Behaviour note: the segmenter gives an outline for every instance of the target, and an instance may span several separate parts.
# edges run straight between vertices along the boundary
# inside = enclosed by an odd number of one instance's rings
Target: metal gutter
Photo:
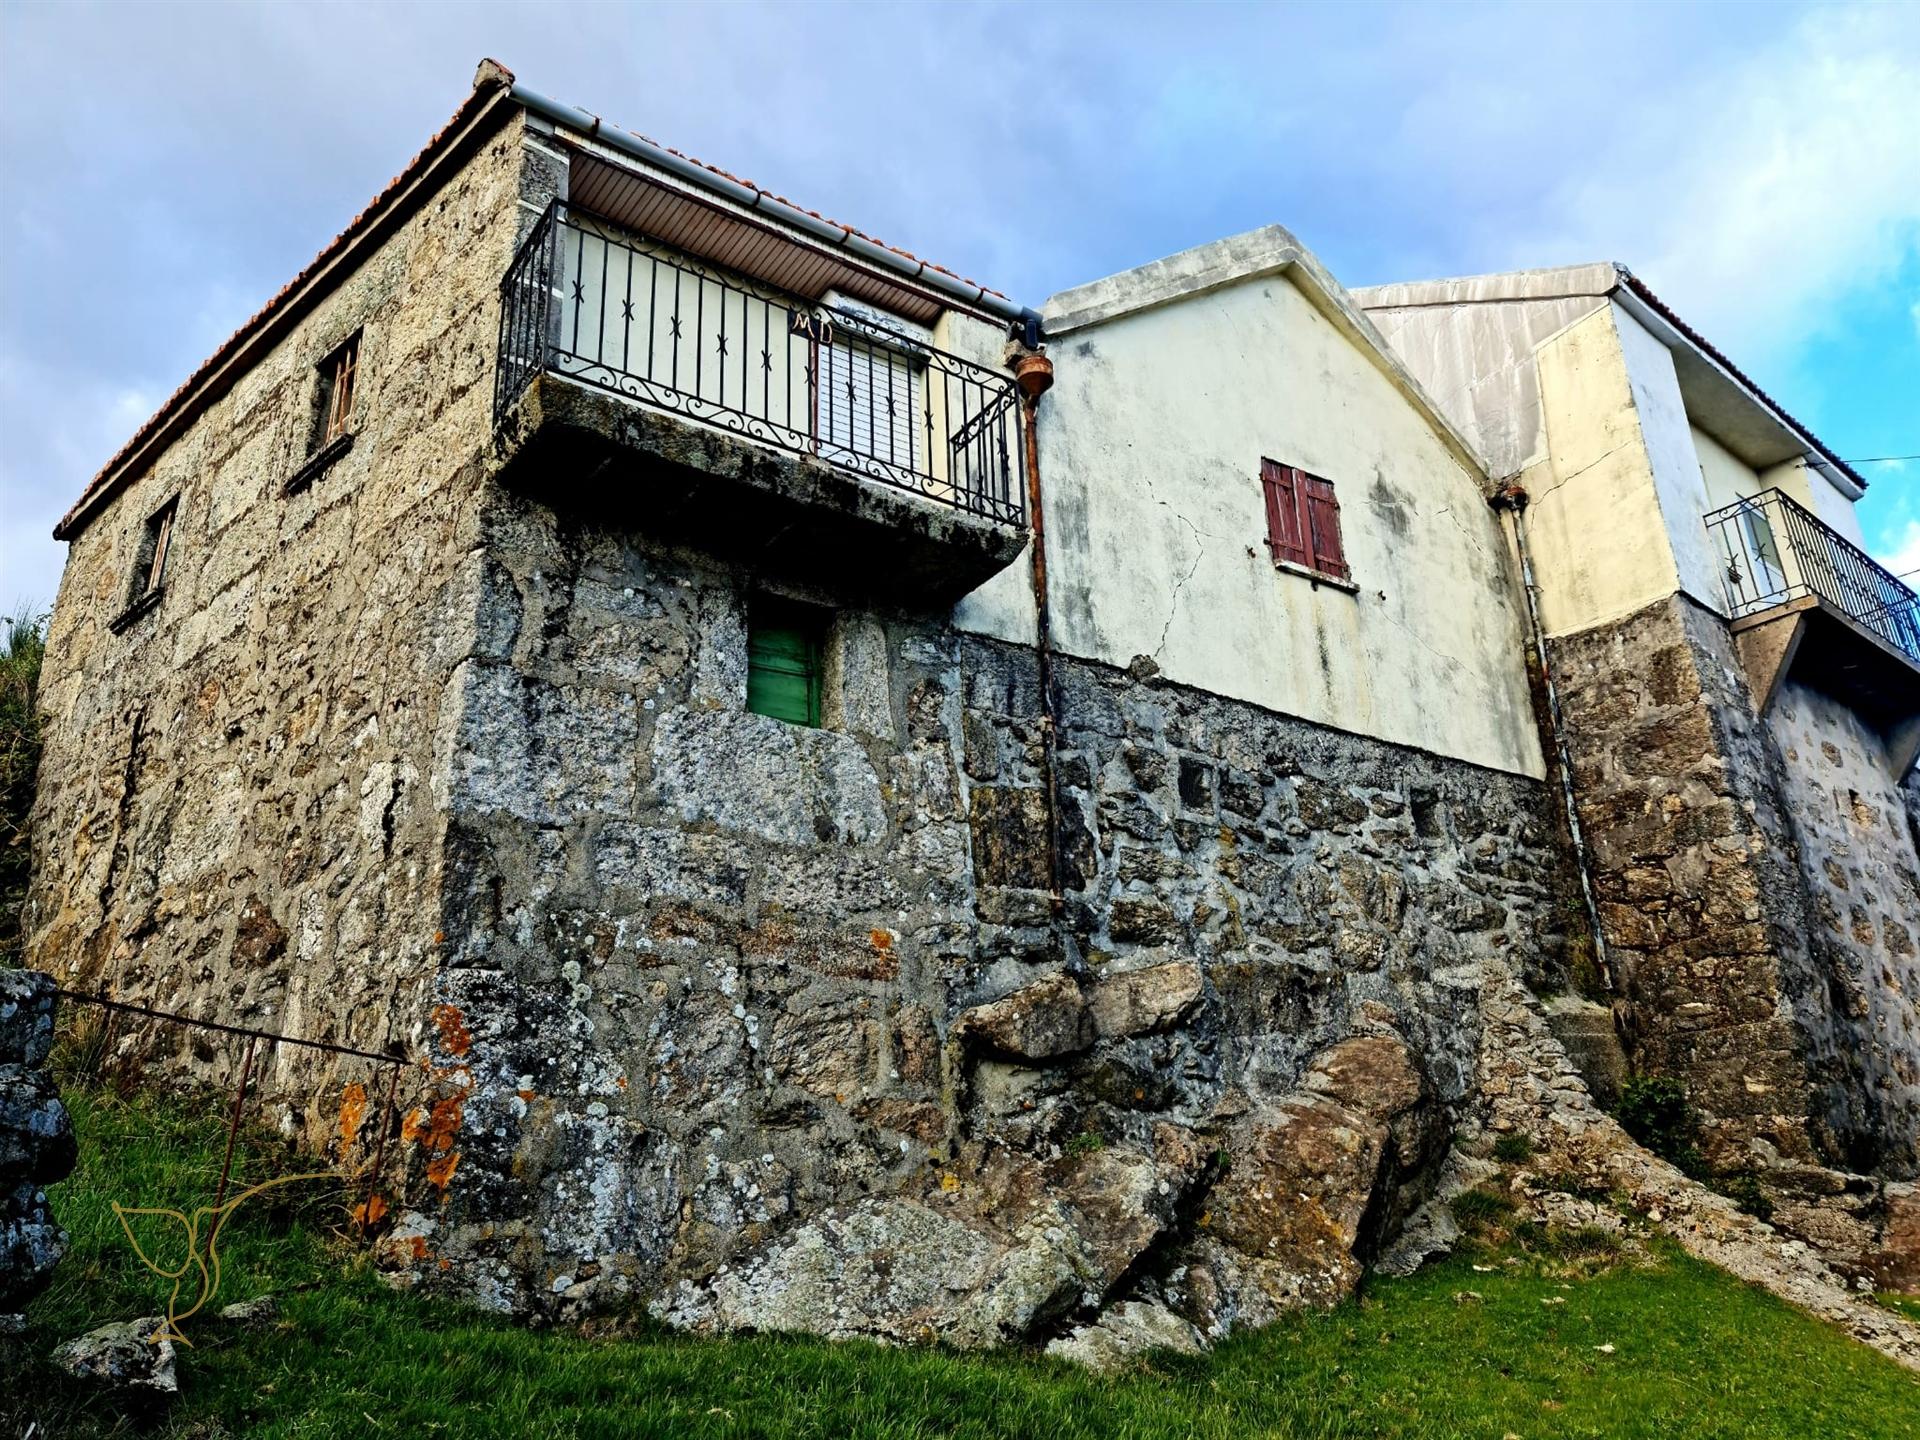
[[[764,191],[721,174],[638,135],[606,124],[598,115],[554,100],[515,81],[509,90],[513,101],[559,126],[563,126],[750,209],[767,215],[783,224],[873,264],[900,273],[958,303],[988,313],[1024,329],[1040,322],[1039,314],[977,284],[967,282],[930,263],[887,248],[848,228],[828,221]]]

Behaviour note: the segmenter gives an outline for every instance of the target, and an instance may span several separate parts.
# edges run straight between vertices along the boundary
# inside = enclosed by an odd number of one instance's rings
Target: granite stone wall
[[[527,170],[517,125],[493,139],[74,538],[52,620],[40,693],[45,739],[33,833],[37,845],[27,917],[29,956],[65,984],[180,1013],[380,1050],[418,1048],[436,956],[449,727],[447,679],[470,648],[478,580],[473,550],[497,340],[497,287],[525,219],[515,201],[542,181]],[[318,1052],[268,1046],[257,1059],[254,1085],[279,1101],[288,1132],[336,1143],[344,1087],[368,1082],[365,1066],[347,1076]],[[115,1060],[173,1078],[230,1083],[240,1043],[199,1030],[122,1020],[114,1026]],[[289,494],[314,445],[318,362],[356,331],[361,340],[350,449]],[[178,505],[161,596],[139,615],[121,616],[147,516],[173,496]]]
[[[1884,1283],[1912,1284],[1916,1106],[1920,1061],[1915,938],[1920,910],[1920,860],[1916,860],[1916,785],[1889,777],[1883,744],[1839,701],[1789,679],[1760,720],[1723,620],[1677,596],[1615,624],[1552,641],[1552,660],[1567,721],[1575,784],[1616,986],[1616,1012],[1636,1073],[1683,1079],[1699,1117],[1704,1160],[1713,1171],[1752,1175],[1780,1229],[1815,1246],[1842,1272]]]
[[[1768,730],[1778,762],[1779,788],[1807,896],[1810,942],[1834,1019],[1849,1106],[1847,1168],[1912,1180],[1920,1170],[1920,864],[1920,786],[1910,774],[1903,784],[1889,774],[1884,743],[1845,704],[1791,680],[1783,686],[1768,716]]]
[[[1806,901],[1766,732],[1754,718],[1744,679],[1723,621],[1675,596],[1614,624],[1550,641],[1550,656],[1565,716],[1575,789],[1612,971],[1621,1030],[1639,1073],[1681,1077],[1703,1117],[1703,1149],[1716,1167],[1743,1168],[1760,1152],[1799,1162],[1821,1162],[1841,1151],[1850,1121],[1837,1036],[1808,939]]]
[[[1033,652],[955,633],[936,616],[841,608],[829,636],[825,727],[797,728],[744,710],[750,575],[494,491],[484,511],[478,641],[456,673],[435,1083],[408,1126],[409,1197],[387,1248],[404,1275],[512,1309],[559,1312],[638,1299],[675,1323],[997,1343],[1045,1338],[1129,1299],[1210,1334],[1349,1291],[1364,1261],[1427,1185],[1454,1118],[1472,1103],[1482,960],[1549,963],[1570,910],[1541,786],[1161,684],[1151,670],[1059,665],[1060,906],[1047,891],[1052,833],[1040,776],[1041,711]]]

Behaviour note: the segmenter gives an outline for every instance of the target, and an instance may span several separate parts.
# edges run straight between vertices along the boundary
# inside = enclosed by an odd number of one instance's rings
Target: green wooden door
[[[751,712],[816,728],[820,723],[821,619],[808,608],[770,599],[756,601],[750,615],[749,634],[747,707]]]

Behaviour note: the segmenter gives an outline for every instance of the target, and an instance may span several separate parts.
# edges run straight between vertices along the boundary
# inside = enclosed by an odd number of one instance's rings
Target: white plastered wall
[[[1043,403],[1040,439],[1054,641],[1063,652],[1120,666],[1147,655],[1170,680],[1328,725],[1518,774],[1543,774],[1524,675],[1525,640],[1518,593],[1480,475],[1389,372],[1392,364],[1334,324],[1325,296],[1312,297],[1283,269],[1084,325],[1051,346],[1057,382]],[[1356,594],[1275,570],[1266,547],[1261,458],[1299,465],[1335,481]],[[1025,567],[1014,567],[974,594],[959,610],[962,625],[1017,640],[1032,637]]]

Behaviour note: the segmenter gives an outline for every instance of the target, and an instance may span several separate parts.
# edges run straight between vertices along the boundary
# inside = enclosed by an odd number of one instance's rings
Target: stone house
[[[1570,990],[1591,941],[1531,688],[1531,608],[1477,448],[1349,294],[1283,229],[1258,230],[1060,294],[1038,311],[526,88],[489,62],[454,119],[348,229],[185,384],[91,485],[57,531],[72,546],[50,634],[30,944],[62,982],[170,1011],[418,1058],[391,1105],[337,1057],[267,1046],[259,1082],[288,1135],[359,1173],[384,1153],[375,1220],[399,1277],[526,1313],[640,1303],[679,1325],[992,1343],[1040,1339],[1130,1304],[1208,1335],[1349,1292],[1476,1122],[1489,978],[1516,972],[1542,993]],[[157,1025],[121,1032],[122,1053],[178,1079],[225,1079],[232,1056]]]
[[[1753,1168],[1776,1197],[1781,1222],[1842,1250],[1855,1221],[1871,1226],[1883,1201],[1873,1177],[1912,1180],[1920,1166],[1920,798],[1912,770],[1920,744],[1920,608],[1911,589],[1867,557],[1854,507],[1867,483],[1622,266],[1604,264],[1359,290],[1355,299],[1488,458],[1490,472],[1515,498],[1516,525],[1525,538],[1622,1032],[1640,1069],[1683,1078],[1705,1120],[1704,1149],[1718,1168]]]

